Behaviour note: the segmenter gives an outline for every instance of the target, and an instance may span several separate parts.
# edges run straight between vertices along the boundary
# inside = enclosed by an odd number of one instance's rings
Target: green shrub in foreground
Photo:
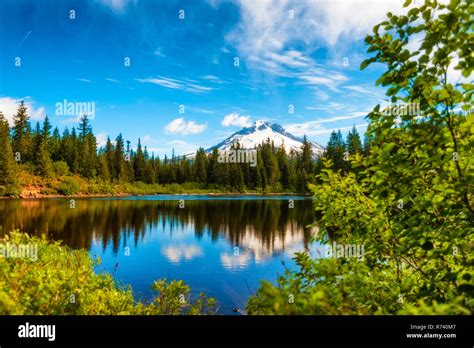
[[[341,245],[356,245],[365,247],[362,259],[350,257],[315,259],[303,252],[295,257],[299,269],[279,278],[277,286],[264,282],[256,295],[249,300],[247,307],[249,314],[468,314],[474,313],[474,195],[474,169],[472,151],[474,147],[473,97],[474,85],[470,83],[451,83],[445,72],[452,68],[465,77],[471,76],[474,64],[468,42],[472,41],[472,2],[453,0],[449,2],[426,1],[422,6],[410,8],[406,15],[387,14],[387,20],[374,27],[373,33],[365,39],[375,56],[363,62],[361,69],[373,63],[383,63],[388,67],[376,83],[389,87],[386,93],[393,105],[419,105],[417,113],[388,111],[377,104],[367,117],[370,122],[366,134],[370,140],[370,154],[350,156],[346,170],[334,171],[332,161],[323,161],[318,185],[308,185],[313,194],[319,230],[315,238],[327,247],[334,241]],[[409,48],[414,33],[423,38],[417,52]],[[456,64],[453,57],[462,57]]]
[[[202,294],[194,301],[190,301],[190,288],[181,281],[174,281],[168,282],[164,279],[155,281],[152,287],[157,293],[153,300],[146,304],[134,300],[131,288],[118,288],[110,274],[94,274],[94,263],[86,250],[73,250],[56,242],[52,242],[15,231],[11,233],[0,242],[4,246],[8,244],[37,246],[37,259],[32,258],[0,257],[0,315],[66,315],[70,314],[85,315],[147,315],[214,314],[216,310],[216,301],[212,298],[207,298]]]

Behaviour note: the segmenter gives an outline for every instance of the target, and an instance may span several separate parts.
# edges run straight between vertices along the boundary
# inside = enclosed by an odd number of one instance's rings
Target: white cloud
[[[18,106],[23,99],[24,103],[28,110],[28,114],[31,120],[40,120],[44,119],[46,114],[44,107],[39,107],[37,108],[34,106],[35,102],[29,99],[30,97],[19,98],[17,99],[9,97],[0,98],[0,111],[2,111],[5,117],[11,126],[13,125],[13,116],[16,114]]]
[[[106,78],[107,81],[115,83],[119,83],[120,81],[116,79],[110,78]]]
[[[240,115],[237,113],[232,113],[227,115],[226,115],[221,122],[222,126],[226,127],[231,126],[248,127],[251,125],[250,118],[250,116],[244,116]]]
[[[132,4],[136,4],[137,0],[98,0],[98,2],[107,7],[117,14],[123,13],[128,6],[128,5]]]
[[[104,132],[101,132],[97,134],[96,139],[98,145],[101,146],[105,146],[107,141],[108,133]]]
[[[181,90],[188,92],[195,93],[203,93],[212,91],[215,88],[204,86],[199,84],[195,81],[191,80],[180,80],[166,77],[162,76],[159,76],[155,78],[135,79],[142,83],[149,83],[159,85],[168,89]]]
[[[75,79],[82,82],[91,83],[94,81],[88,80],[90,79],[80,78]]]
[[[164,128],[167,132],[174,133],[182,135],[195,134],[200,133],[205,130],[207,124],[198,124],[194,121],[185,121],[184,118],[177,118],[167,124]]]

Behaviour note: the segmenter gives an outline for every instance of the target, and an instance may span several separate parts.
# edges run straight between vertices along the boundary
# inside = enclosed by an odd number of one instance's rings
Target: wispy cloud
[[[92,83],[93,81],[88,79],[82,78],[77,78],[76,80],[87,83]]]
[[[158,57],[166,57],[166,55],[162,53],[162,49],[160,47],[158,48],[154,51],[154,55]]]
[[[348,107],[346,105],[341,103],[335,102],[331,102],[323,104],[305,107],[305,109],[310,110],[326,110],[324,111],[331,110],[340,110],[345,109]]]
[[[176,118],[165,126],[164,128],[167,132],[172,133],[183,135],[196,134],[200,133],[206,129],[206,124],[199,124],[194,121],[187,121],[183,118]]]
[[[203,75],[205,76],[201,76],[200,78],[205,80],[219,84],[223,84],[227,82],[220,79],[220,78],[213,75]]]
[[[383,1],[367,0],[362,4],[357,0],[311,1],[269,0],[265,1],[241,0],[237,2],[240,10],[240,24],[226,36],[227,42],[235,47],[239,55],[244,58],[247,66],[253,69],[267,72],[273,76],[291,78],[313,90],[319,99],[327,100],[330,96],[324,91],[328,89],[338,93],[340,85],[348,81],[347,76],[339,70],[342,66],[332,70],[331,65],[322,66],[320,61],[313,60],[312,54],[318,49],[324,47],[331,54],[340,55],[341,50],[350,47],[349,43],[362,39],[371,29],[376,24],[385,18],[386,12],[391,11],[396,13],[402,9],[402,2],[398,0],[389,0]]]
[[[193,112],[205,114],[211,114],[215,113],[215,111],[208,109],[196,107],[190,106],[189,105],[186,109]]]
[[[361,94],[382,100],[384,96],[383,92],[379,92],[375,90],[375,88],[369,85],[350,85],[346,86],[341,87],[348,90],[349,90],[358,94]]]
[[[156,76],[158,77],[153,77],[141,79],[135,79],[139,82],[144,83],[148,83],[162,86],[169,89],[180,90],[193,93],[204,93],[209,92],[215,89],[215,88],[202,85],[195,81],[187,79],[180,80],[178,79],[161,76]]]
[[[109,81],[110,82],[117,83],[121,82],[119,80],[111,78],[107,78],[105,80]]]
[[[322,125],[324,124],[345,121],[353,119],[362,119],[366,116],[368,112],[355,112],[348,115],[343,115],[311,121],[299,123],[288,124],[284,126],[287,131],[293,134],[298,136],[307,135],[321,135],[328,134],[334,129],[339,129],[344,130],[348,127],[337,127],[327,128]],[[363,124],[359,124],[359,128],[368,125],[365,123]]]
[[[297,125],[288,125],[284,128],[291,133],[297,136],[304,136],[302,135],[312,136],[327,135],[335,131],[339,130],[344,131],[352,129],[354,125],[350,126],[338,127],[325,127],[320,124],[301,124]],[[355,127],[358,129],[367,127],[368,123],[364,123],[360,124],[356,124]]]

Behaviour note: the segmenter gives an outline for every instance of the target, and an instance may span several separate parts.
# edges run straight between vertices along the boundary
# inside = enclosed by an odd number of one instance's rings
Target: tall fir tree
[[[285,150],[284,143],[280,148],[277,153],[277,159],[280,172],[280,181],[282,188],[287,189],[289,189],[290,185],[290,167],[287,154]]]
[[[10,131],[9,125],[2,112],[0,112],[0,148],[2,149],[0,152],[0,188],[1,194],[13,194],[12,189],[17,188],[17,167],[14,158],[13,151],[11,146]],[[2,186],[4,187],[2,190]]]
[[[313,162],[313,152],[311,143],[307,138],[305,134],[303,138],[303,143],[301,147],[301,168],[305,170],[308,173],[312,172]]]
[[[108,135],[107,139],[104,152],[105,163],[107,166],[109,175],[112,181],[113,180],[117,180],[118,178],[117,171],[114,164],[114,150],[113,145],[109,136]]]
[[[194,176],[196,181],[200,183],[206,183],[207,181],[207,158],[205,152],[203,148],[199,148],[197,152],[196,153],[195,160],[194,164],[195,170]]]
[[[340,130],[337,132],[333,131],[330,136],[328,144],[326,148],[325,157],[329,159],[333,162],[333,169],[339,170],[344,168],[344,158],[345,146],[342,135]]]
[[[113,158],[114,166],[114,170],[116,173],[118,181],[128,181],[128,177],[126,169],[126,165],[125,161],[130,162],[131,159],[128,156],[125,160],[124,155],[124,142],[121,132],[117,137],[115,143],[115,149]]]
[[[347,150],[350,155],[354,155],[357,153],[361,153],[362,151],[362,145],[359,133],[354,125],[351,131],[349,131],[347,139]]]
[[[138,144],[136,156],[135,156],[133,165],[135,182],[136,181],[140,181],[145,182],[146,180],[146,164],[145,159],[142,148],[140,139],[138,139]]]
[[[13,120],[14,124],[12,134],[12,142],[13,152],[21,158],[21,161],[24,162],[30,160],[31,142],[31,133],[30,129],[28,111],[26,106],[22,100],[17,109],[17,112],[14,116]]]

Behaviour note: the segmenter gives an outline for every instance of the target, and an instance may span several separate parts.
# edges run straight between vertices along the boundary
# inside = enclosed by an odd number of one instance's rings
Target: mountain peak
[[[274,143],[275,147],[279,147],[283,146],[288,153],[292,150],[297,152],[301,151],[301,147],[303,143],[303,139],[295,136],[285,130],[281,125],[263,120],[256,120],[250,127],[246,127],[235,133],[220,143],[206,150],[206,152],[210,152],[215,149],[222,151],[227,151],[236,143],[240,144],[241,148],[248,149],[253,149],[268,139]],[[315,142],[311,142],[315,154],[319,154],[324,151],[324,147]]]
[[[253,125],[254,128],[261,130],[265,128],[271,128],[272,124],[270,122],[263,120],[256,120]]]

